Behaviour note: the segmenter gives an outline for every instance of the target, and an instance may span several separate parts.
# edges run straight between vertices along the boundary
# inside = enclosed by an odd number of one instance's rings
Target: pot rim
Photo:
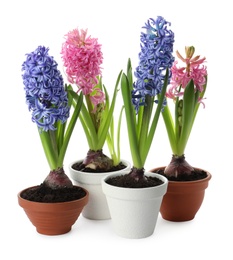
[[[32,186],[25,188],[18,192],[17,197],[19,198],[17,199],[23,202],[21,203],[33,204],[37,204],[38,206],[44,204],[48,205],[50,208],[53,205],[59,206],[63,204],[67,204],[67,205],[79,202],[86,200],[88,200],[89,194],[88,190],[82,187],[77,185],[73,185],[73,186],[78,187],[82,189],[86,192],[86,195],[83,197],[82,198],[70,201],[58,202],[52,202],[50,203],[46,202],[42,202],[32,201],[25,199],[21,197],[22,192],[23,192],[29,189],[34,188],[39,186],[40,185],[36,185]]]
[[[193,183],[197,183],[209,181],[212,177],[212,174],[206,170],[202,168],[197,167],[193,167],[194,169],[201,170],[205,171],[207,173],[207,177],[202,179],[191,181],[173,181],[169,180],[169,183],[175,183],[173,184],[177,183],[184,184],[184,183],[188,185],[188,183],[193,184]],[[165,167],[167,166],[162,166],[160,167],[156,167],[150,170],[152,172],[156,170],[163,169],[167,168]]]

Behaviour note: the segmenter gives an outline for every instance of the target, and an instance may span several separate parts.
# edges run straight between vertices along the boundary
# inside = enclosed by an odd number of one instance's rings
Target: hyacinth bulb
[[[50,171],[50,172],[46,178],[43,183],[44,184],[49,187],[53,189],[64,188],[71,188],[73,185],[71,181],[65,173],[63,168],[58,168],[58,169]]]

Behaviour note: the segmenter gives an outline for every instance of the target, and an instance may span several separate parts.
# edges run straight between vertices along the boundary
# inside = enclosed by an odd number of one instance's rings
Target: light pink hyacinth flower
[[[103,56],[101,50],[101,46],[96,38],[91,38],[91,36],[87,36],[87,29],[85,30],[81,29],[80,32],[78,29],[74,29],[74,30],[65,35],[66,41],[63,43],[61,52],[66,74],[69,82],[78,86],[78,91],[82,91],[84,95],[89,95],[91,101],[94,107],[98,104],[104,102],[105,96],[103,92],[98,88],[94,88],[98,83],[98,76],[101,76],[101,65],[103,61]]]
[[[203,63],[204,63],[206,58],[205,57],[200,59],[200,56],[195,56],[197,57],[192,58],[194,53],[194,48],[192,47],[186,47],[185,50],[186,54],[186,58],[183,58],[178,51],[176,53],[178,57],[181,61],[185,63],[185,66],[181,67],[178,67],[178,61],[175,61],[171,69],[172,75],[171,81],[170,83],[170,87],[165,95],[169,98],[175,99],[176,97],[181,96],[184,94],[184,90],[190,80],[193,79],[195,88],[202,93],[203,89],[204,84],[205,86],[206,80],[207,70],[205,65],[204,67]],[[200,99],[199,102],[204,103]]]

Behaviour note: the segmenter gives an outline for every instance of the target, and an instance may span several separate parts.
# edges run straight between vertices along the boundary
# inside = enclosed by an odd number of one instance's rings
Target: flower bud
[[[180,99],[178,103],[178,107],[182,109],[183,107],[183,99]]]
[[[187,47],[186,45],[185,50],[186,54],[186,58],[191,59],[195,51],[195,48],[192,46]]]
[[[178,116],[178,121],[180,128],[182,125],[182,116]]]

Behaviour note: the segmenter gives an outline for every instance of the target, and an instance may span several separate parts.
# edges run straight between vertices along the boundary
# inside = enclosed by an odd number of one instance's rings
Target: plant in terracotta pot
[[[174,118],[169,107],[169,100],[167,100],[167,104],[162,113],[173,155],[170,163],[165,167],[158,169],[152,169],[152,171],[162,174],[169,180],[168,191],[163,201],[161,208],[162,217],[167,220],[176,221],[186,221],[194,218],[203,201],[205,190],[212,175],[205,170],[190,165],[185,158],[185,151],[197,113],[201,104],[204,106],[204,96],[207,85],[207,69],[205,65],[206,57],[200,58],[200,55],[194,56],[195,49],[193,46],[185,47],[185,58],[177,51],[177,56],[183,64],[180,68],[178,60],[175,61],[171,70],[172,72],[171,84],[166,94],[167,99],[173,100],[174,110]]]
[[[145,171],[144,167],[156,129],[160,114],[164,106],[164,100],[167,86],[170,80],[171,75],[170,70],[174,60],[173,53],[174,33],[168,28],[171,24],[162,17],[158,15],[157,19],[149,19],[143,28],[147,31],[141,33],[141,50],[139,54],[139,64],[136,68],[135,73],[136,80],[134,83],[132,72],[131,60],[128,59],[127,72],[122,74],[121,84],[121,88],[128,133],[129,143],[133,165],[129,171],[123,174],[112,174],[106,177],[102,181],[103,190],[106,195],[115,232],[122,237],[131,238],[142,238],[147,237],[153,234],[157,220],[161,203],[163,196],[166,192],[168,181],[164,176]]]
[[[79,115],[83,99],[82,94],[79,96],[72,90],[71,86],[65,85],[64,87],[63,79],[60,72],[57,67],[58,65],[52,56],[49,55],[49,48],[42,46],[38,46],[35,51],[27,54],[22,66],[22,75],[24,86],[26,102],[31,113],[33,122],[36,123],[43,148],[50,170],[49,174],[40,185],[30,187],[18,193],[18,200],[19,204],[25,211],[27,215],[39,233],[47,235],[58,235],[66,233],[70,231],[72,226],[79,216],[83,208],[87,204],[88,198],[88,191],[81,187],[73,185],[70,179],[65,173],[63,166],[64,159],[70,138]],[[75,108],[71,110],[73,96],[77,101]]]
[[[114,150],[112,131],[114,128],[113,121],[113,117],[117,94],[119,90],[118,87],[122,72],[118,75],[113,93],[111,101],[107,90],[102,81],[102,75],[101,66],[103,59],[103,55],[101,50],[101,46],[98,42],[98,39],[87,35],[87,30],[74,29],[65,36],[65,42],[63,43],[61,52],[68,81],[77,87],[77,92],[82,92],[84,97],[83,103],[79,117],[86,137],[89,149],[82,159],[79,159],[73,162],[69,166],[71,177],[76,183],[88,189],[90,195],[88,204],[83,211],[83,216],[90,219],[106,219],[110,218],[109,212],[106,200],[101,188],[101,180],[103,176],[113,171],[123,170],[127,168],[128,162],[120,160],[119,154]],[[103,151],[103,146],[107,141],[111,152],[111,156],[107,156]],[[74,100],[75,107],[77,105]]]

